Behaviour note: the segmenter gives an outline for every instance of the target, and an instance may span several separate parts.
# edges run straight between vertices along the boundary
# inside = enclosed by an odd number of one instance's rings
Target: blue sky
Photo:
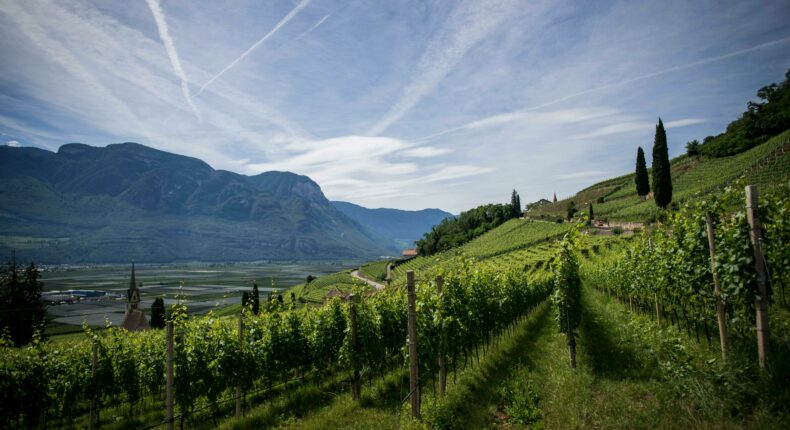
[[[671,155],[682,154],[686,141],[718,133],[741,112],[760,86],[781,80],[790,63],[790,5],[785,1],[542,2],[538,1],[369,1],[288,0],[204,2],[182,0],[92,1],[0,0],[0,137],[6,145],[36,146],[53,150],[70,141],[96,145],[132,141],[205,160],[214,167],[251,175],[270,170],[288,170],[315,178],[328,197],[373,207],[422,208],[435,206],[455,213],[483,203],[508,201],[514,187],[524,203],[553,195],[566,196],[596,181],[632,171],[637,145],[649,152],[657,116],[666,123]]]

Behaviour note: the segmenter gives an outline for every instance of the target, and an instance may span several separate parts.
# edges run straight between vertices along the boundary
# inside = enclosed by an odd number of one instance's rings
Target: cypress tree
[[[589,219],[591,222],[594,218],[594,214],[592,202],[589,207]]]
[[[511,196],[511,218],[519,218],[521,215],[521,210],[520,197],[515,189],[514,189]]]
[[[666,208],[672,202],[672,187],[666,133],[660,117],[656,129],[653,150],[652,176],[653,184],[654,198],[657,205],[662,208]]]
[[[165,328],[165,308],[163,299],[161,297],[157,297],[152,304],[151,309],[151,322],[150,324],[152,328]]]
[[[636,183],[637,194],[644,199],[648,195],[650,191],[650,187],[644,154],[644,153],[641,147],[638,147],[636,163],[635,181]]]
[[[254,315],[258,315],[260,307],[259,298],[259,293],[257,283],[254,283],[253,286],[251,301],[252,301],[252,310]]]
[[[242,307],[245,308],[250,304],[250,299],[249,294],[247,291],[243,291],[242,298]]]

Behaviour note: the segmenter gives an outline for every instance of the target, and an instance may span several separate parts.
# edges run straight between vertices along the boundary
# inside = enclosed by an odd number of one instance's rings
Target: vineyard
[[[350,305],[334,300],[321,308],[281,309],[255,316],[246,311],[240,321],[216,318],[213,314],[198,318],[186,316],[185,307],[176,307],[174,315],[173,363],[175,375],[172,387],[179,416],[186,417],[232,396],[237,386],[244,393],[271,389],[273,385],[309,373],[329,375],[339,372],[376,373],[402,365],[408,356],[403,350],[406,340],[406,296],[403,289],[394,289],[369,297],[360,294]],[[156,402],[166,390],[166,338],[161,331],[131,333],[111,327],[103,337],[88,332],[85,341],[63,344],[37,342],[25,348],[2,347],[0,351],[0,405],[4,428],[23,428],[45,423],[60,426],[85,426],[92,401],[96,410],[125,403],[128,407],[125,419],[133,419],[134,411]],[[487,343],[543,300],[550,291],[549,283],[535,283],[521,271],[496,272],[480,269],[472,263],[460,263],[457,269],[444,273],[442,293],[438,295],[435,279],[422,279],[416,285],[420,372],[426,376],[438,372],[438,357],[446,357],[448,370],[456,372],[462,362],[466,364],[478,345]],[[153,424],[163,424],[161,415],[156,415]]]
[[[595,286],[629,304],[632,309],[651,310],[659,320],[664,319],[699,338],[701,331],[709,343],[720,332],[722,349],[726,349],[728,333],[744,336],[751,333],[755,325],[755,304],[769,299],[787,309],[785,287],[790,281],[790,201],[786,195],[760,199],[756,216],[763,222],[759,250],[764,262],[755,260],[756,256],[743,194],[733,187],[721,195],[687,204],[664,225],[651,234],[642,236],[621,251],[608,256],[587,267],[586,276]],[[756,288],[759,284],[768,284],[768,297],[762,297]],[[716,314],[720,305],[721,316]],[[777,327],[782,332],[787,328]]]
[[[304,299],[309,302],[322,303],[324,298],[329,292],[335,288],[342,292],[350,291],[354,286],[361,283],[355,280],[348,271],[342,271],[317,277],[308,284],[301,284],[290,288],[288,292],[293,292],[296,296]]]
[[[366,275],[371,279],[378,281],[384,281],[386,277],[387,271],[387,266],[394,261],[388,260],[379,261],[362,265],[359,270]]]
[[[393,283],[402,284],[405,280],[405,273],[412,270],[419,275],[423,274],[428,275],[437,272],[439,267],[453,267],[457,262],[466,259],[473,259],[492,269],[523,269],[525,265],[541,260],[546,264],[555,248],[552,241],[559,238],[569,229],[569,225],[540,221],[530,221],[522,219],[513,219],[460,247],[430,256],[420,256],[396,267],[393,273]],[[541,263],[541,267],[548,269],[548,265]]]

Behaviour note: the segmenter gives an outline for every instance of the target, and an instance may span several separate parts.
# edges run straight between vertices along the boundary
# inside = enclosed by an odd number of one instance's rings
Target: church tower
[[[140,291],[136,284],[135,270],[134,263],[132,263],[132,267],[130,281],[130,286],[127,292],[127,300],[126,311],[124,316],[124,320],[121,326],[127,330],[132,331],[144,330],[149,328],[149,325],[140,307]]]
[[[130,282],[130,286],[127,292],[127,304],[126,308],[127,312],[131,310],[138,310],[140,302],[140,295],[139,290],[136,285],[135,270],[134,262],[132,264],[132,268]]]

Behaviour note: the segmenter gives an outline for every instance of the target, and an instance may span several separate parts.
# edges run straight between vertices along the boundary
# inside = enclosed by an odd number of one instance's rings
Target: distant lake
[[[302,283],[308,275],[318,276],[360,266],[358,261],[300,262],[275,262],[146,264],[135,264],[135,274],[138,285],[142,282],[141,295],[141,307],[147,314],[154,299],[158,297],[164,298],[166,307],[175,302],[176,294],[182,294],[191,313],[201,313],[241,302],[242,290],[250,291],[256,281],[263,299],[272,288],[281,292],[290,287]],[[122,322],[126,304],[125,292],[129,287],[131,264],[125,265],[67,266],[48,266],[42,268],[41,280],[44,284],[43,292],[74,290],[94,290],[107,292],[111,297],[98,300],[85,300],[79,303],[48,306],[47,310],[56,323],[80,325],[85,321],[91,326],[104,326],[107,320],[118,326]]]

